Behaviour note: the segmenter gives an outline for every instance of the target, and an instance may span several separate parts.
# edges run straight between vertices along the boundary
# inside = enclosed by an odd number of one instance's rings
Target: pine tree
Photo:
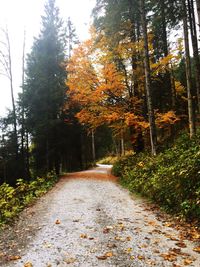
[[[45,14],[42,18],[42,28],[39,37],[35,39],[31,52],[28,57],[26,74],[27,78],[24,87],[24,97],[28,129],[32,136],[32,140],[34,145],[34,157],[36,170],[48,171],[54,169],[59,172],[60,157],[59,150],[59,135],[58,137],[59,128],[62,123],[62,108],[64,104],[66,89],[65,79],[66,81],[65,58],[64,50],[65,48],[65,43],[62,20],[59,17],[59,11],[55,4],[55,0],[48,0],[45,6]]]

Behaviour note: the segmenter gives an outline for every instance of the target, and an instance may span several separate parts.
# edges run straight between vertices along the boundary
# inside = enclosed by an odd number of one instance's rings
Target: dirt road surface
[[[115,178],[109,175],[110,166],[100,166],[93,170],[70,174],[60,180],[52,190],[45,195],[32,206],[24,210],[14,225],[7,227],[0,234],[0,266],[9,267],[58,267],[68,266],[73,267],[117,266],[121,267],[138,266],[200,266],[200,256],[198,252],[199,244],[199,236],[193,232],[196,242],[188,241],[187,234],[175,227],[172,221],[168,221],[161,213],[145,200],[131,195],[117,183]]]

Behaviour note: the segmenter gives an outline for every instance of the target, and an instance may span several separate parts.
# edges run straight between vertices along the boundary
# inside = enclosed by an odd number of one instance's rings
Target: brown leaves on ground
[[[175,244],[175,245],[182,248],[186,248],[187,247],[185,243],[181,241],[176,243]]]
[[[30,262],[28,262],[24,264],[24,267],[33,267],[33,264]]]
[[[97,256],[96,255],[97,259],[101,260],[105,260],[110,257],[113,257],[114,255],[112,251],[108,251],[110,252],[107,252],[103,255]]]
[[[61,221],[57,219],[55,222],[55,224],[58,224],[56,225],[61,224]]]
[[[114,176],[110,174],[106,174],[89,171],[87,172],[88,171],[84,171],[82,172],[77,172],[68,174],[64,177],[62,178],[75,179],[92,179],[99,180],[110,181],[117,182],[117,177]]]
[[[81,233],[80,238],[85,239],[89,238],[88,237],[87,234],[82,234]]]
[[[193,248],[193,251],[200,253],[200,246]]]
[[[177,259],[177,254],[172,252],[170,253],[171,252],[167,253],[162,253],[160,256],[165,260],[172,262],[172,261],[176,261]]]
[[[11,261],[13,261],[21,259],[21,256],[17,255],[13,256],[8,256],[8,260]]]
[[[68,258],[64,260],[66,264],[71,264],[76,262],[78,260],[75,258],[70,257],[72,258]]]
[[[111,226],[107,226],[103,229],[103,233],[106,234],[110,232],[112,229],[113,231],[113,227]]]

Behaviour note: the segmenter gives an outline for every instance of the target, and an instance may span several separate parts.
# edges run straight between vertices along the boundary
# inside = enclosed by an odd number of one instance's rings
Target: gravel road
[[[22,212],[18,221],[12,226],[7,227],[4,231],[0,233],[0,254],[1,266],[10,267],[32,267],[58,267],[71,266],[75,267],[116,266],[122,267],[137,266],[200,266],[200,254],[192,249],[199,247],[198,242],[192,242],[183,237],[183,234],[172,226],[173,223],[159,217],[157,209],[152,208],[152,205],[140,198],[130,195],[127,190],[120,187],[112,176],[108,174],[110,170],[110,166],[100,166],[94,170],[76,173],[67,176],[61,179],[51,191],[44,196],[33,205]]]

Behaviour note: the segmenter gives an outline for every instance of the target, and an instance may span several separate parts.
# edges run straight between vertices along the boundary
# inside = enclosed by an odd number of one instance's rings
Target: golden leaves
[[[193,251],[200,253],[200,246],[193,248]]]
[[[21,259],[21,256],[17,255],[13,256],[9,256],[8,259],[8,260],[13,261]]]
[[[105,260],[110,257],[113,257],[114,255],[112,251],[108,251],[110,252],[107,252],[103,255],[97,256],[96,255],[97,259],[101,260]]]
[[[169,111],[165,113],[156,113],[156,123],[159,128],[163,128],[167,126],[172,125],[178,122],[179,121],[180,121],[179,117],[176,115],[174,111]]]
[[[78,259],[74,258],[70,257],[72,258],[68,258],[63,261],[67,264],[71,264],[76,262],[77,260]]]
[[[33,267],[33,264],[30,262],[28,262],[24,264],[24,267]]]
[[[87,239],[88,235],[87,237],[87,234],[82,234],[81,233],[80,238],[85,239]]]
[[[176,254],[171,252],[172,253],[168,252],[170,253],[164,253],[160,254],[161,258],[162,256],[164,260],[171,261],[176,261],[177,259],[177,255]]]

